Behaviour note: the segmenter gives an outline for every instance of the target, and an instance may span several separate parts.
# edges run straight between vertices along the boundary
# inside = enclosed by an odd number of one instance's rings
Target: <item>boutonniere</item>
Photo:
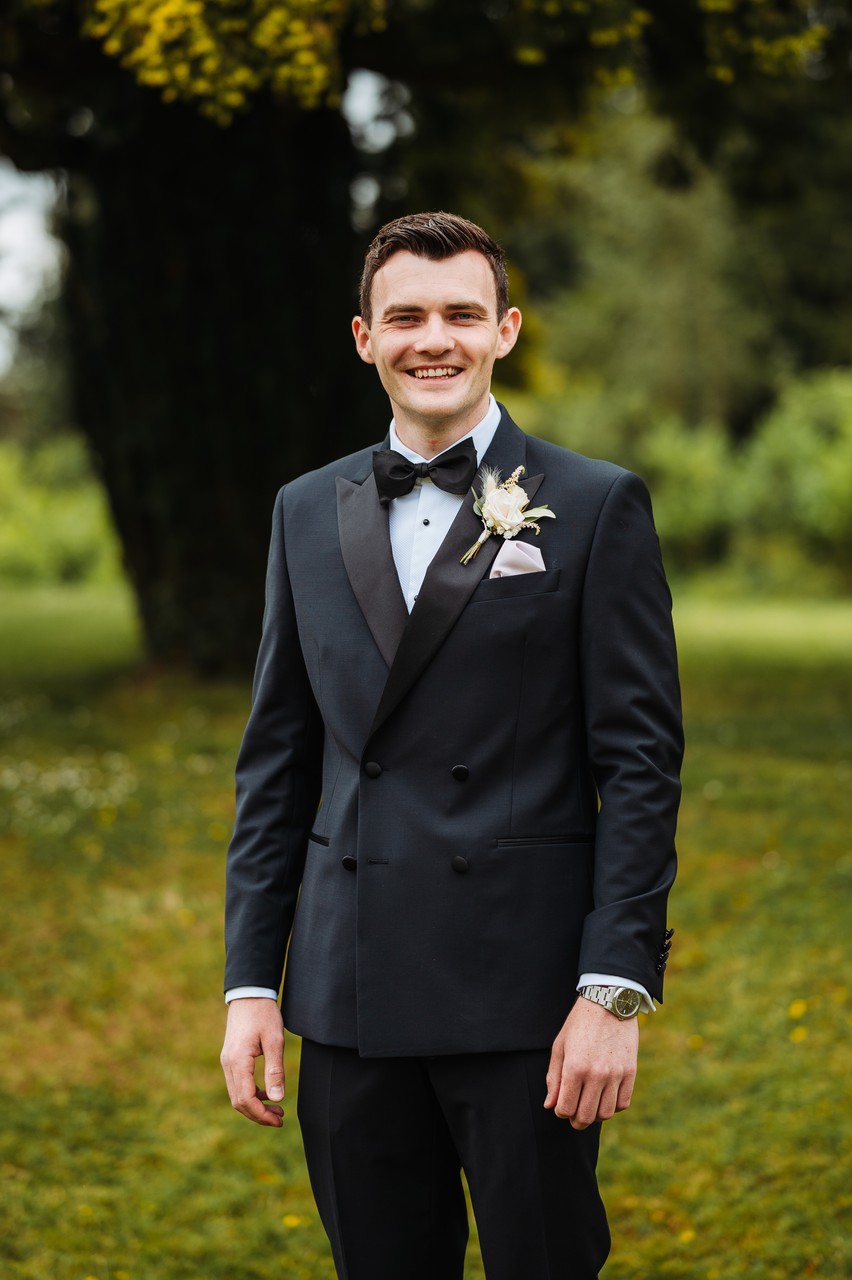
[[[541,527],[535,522],[542,517],[555,518],[555,514],[545,505],[528,510],[529,498],[525,490],[517,483],[525,468],[519,465],[505,481],[500,482],[500,472],[489,468],[482,469],[483,487],[480,495],[474,499],[474,511],[483,520],[484,530],[479,538],[461,559],[461,564],[467,564],[474,558],[483,544],[493,533],[507,540],[513,538],[523,529],[533,528],[538,536]]]

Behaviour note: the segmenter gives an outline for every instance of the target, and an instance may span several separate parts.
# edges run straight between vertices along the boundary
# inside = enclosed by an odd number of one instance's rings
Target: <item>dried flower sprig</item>
[[[478,497],[474,494],[474,511],[483,520],[484,529],[478,540],[472,545],[461,559],[461,563],[466,565],[477,555],[480,548],[490,536],[497,534],[507,540],[514,537],[523,529],[533,528],[538,536],[540,527],[537,521],[542,518],[555,518],[555,514],[545,505],[528,510],[529,498],[526,492],[517,482],[526,469],[519,465],[505,481],[500,482],[500,471],[490,468],[482,468],[482,491]]]

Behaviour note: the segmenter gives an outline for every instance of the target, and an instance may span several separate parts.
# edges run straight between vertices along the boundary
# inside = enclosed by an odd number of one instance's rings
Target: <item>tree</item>
[[[75,413],[102,471],[152,656],[209,671],[247,668],[255,653],[271,498],[282,480],[381,435],[386,414],[377,387],[349,352],[348,319],[355,308],[355,280],[363,232],[352,229],[350,187],[360,174],[374,175],[379,195],[365,222],[410,206],[455,207],[487,223],[508,226],[523,208],[525,192],[512,157],[559,143],[591,88],[646,78],[668,110],[709,139],[703,106],[724,103],[732,87],[776,77],[787,82],[804,56],[815,56],[826,34],[802,0],[657,0],[641,9],[625,0],[349,0],[13,0],[0,29],[6,76],[0,144],[21,168],[60,170],[66,187],[58,224],[69,251],[65,298]],[[400,142],[381,156],[360,151],[338,107],[348,73],[360,66],[386,77],[386,111]]]

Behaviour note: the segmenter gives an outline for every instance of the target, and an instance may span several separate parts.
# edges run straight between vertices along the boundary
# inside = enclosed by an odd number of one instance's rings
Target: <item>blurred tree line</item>
[[[677,569],[738,556],[759,576],[769,560],[841,558],[850,541],[850,418],[847,375],[816,371],[849,363],[850,303],[845,284],[852,254],[844,183],[852,30],[845,8],[796,0],[657,0],[640,8],[619,0],[358,0],[253,0],[216,4],[206,0],[12,0],[0,22],[1,148],[22,168],[62,173],[57,228],[68,253],[58,330],[68,355],[70,418],[84,432],[102,477],[152,655],[210,671],[250,666],[256,648],[272,497],[281,481],[382,435],[388,411],[376,382],[352,355],[348,330],[362,251],[376,225],[407,208],[452,207],[493,229],[511,254],[515,295],[529,319],[506,393],[523,424],[580,449],[636,467],[652,482],[667,555]],[[359,68],[372,72],[377,90],[367,115],[340,112],[340,91]],[[27,458],[1,455],[0,500],[20,491]],[[109,571],[95,556],[84,571],[80,554],[63,573]]]
[[[711,167],[671,124],[649,114],[632,90],[611,95],[586,122],[570,156],[540,159],[531,170],[540,183],[541,210],[518,231],[531,275],[522,282],[535,296],[535,347],[523,399],[512,398],[526,425],[582,452],[611,458],[643,474],[650,483],[668,566],[678,573],[725,566],[715,577],[732,589],[847,590],[852,586],[852,306],[846,284],[852,268],[848,197],[842,181],[821,186],[799,153],[785,207],[778,199],[746,204],[734,196],[721,159]],[[849,131],[827,118],[826,132],[843,138],[833,156],[840,175]],[[825,150],[811,121],[811,136],[822,163]],[[548,263],[560,265],[548,278]]]

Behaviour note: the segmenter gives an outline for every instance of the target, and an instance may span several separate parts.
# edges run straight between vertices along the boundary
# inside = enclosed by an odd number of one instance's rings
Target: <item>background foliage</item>
[[[572,365],[578,391],[610,390],[604,414],[638,430],[650,417],[745,437],[777,393],[775,378],[817,365],[847,363],[849,300],[840,284],[851,248],[842,230],[846,185],[830,182],[846,155],[851,24],[841,7],[793,0],[508,0],[362,0],[349,4],[295,0],[86,0],[13,0],[1,16],[0,144],[21,168],[62,172],[57,228],[67,251],[63,294],[71,418],[88,440],[104,483],[151,656],[210,672],[250,669],[260,614],[269,511],[280,481],[380,436],[386,412],[373,378],[352,359],[348,332],[363,241],[378,222],[409,207],[450,207],[480,219],[506,241],[516,269],[518,296],[539,319],[541,344],[518,354],[516,380],[544,399]],[[368,72],[374,90],[359,114],[341,95]],[[583,405],[569,427],[579,440],[589,431]],[[616,437],[593,448],[629,460]],[[637,198],[627,207],[619,177]]]
[[[28,454],[15,442],[0,442],[0,506],[4,512],[0,525],[0,579],[10,583],[97,582],[116,579],[119,572],[118,547],[102,490],[92,476],[85,453],[77,436],[67,436],[44,445]]]
[[[635,88],[605,93],[572,128],[561,152],[525,153],[519,163],[526,216],[506,223],[514,295],[526,310],[521,348],[497,370],[506,381],[498,391],[523,426],[587,454],[610,458],[643,474],[651,487],[666,563],[675,579],[702,580],[714,593],[846,593],[851,581],[852,462],[849,365],[830,361],[843,355],[841,338],[852,326],[845,298],[833,309],[838,321],[832,351],[819,346],[824,320],[799,316],[796,340],[787,324],[787,285],[800,247],[809,261],[812,249],[807,233],[794,240],[800,204],[789,211],[790,238],[781,252],[767,226],[737,205],[721,175],[673,127],[650,112]],[[52,302],[23,331],[17,364],[0,386],[4,425],[0,429],[0,580],[93,580],[116,572],[118,554],[83,444],[74,432],[64,369],[63,327]],[[253,550],[239,541],[261,599],[269,513],[259,498],[263,459],[258,445],[237,448],[233,418],[199,458],[191,440],[193,490],[204,495],[215,474],[255,482],[254,503],[264,542]],[[164,479],[151,472],[151,441],[142,437],[127,481],[146,544],[155,539]],[[203,526],[193,569],[193,599],[208,591],[220,602],[214,551],[232,532],[233,494],[218,508],[216,526]],[[157,596],[158,626],[167,627],[171,616]],[[380,406],[371,438],[382,432],[386,411]],[[348,343],[338,357],[348,366],[357,363]],[[257,624],[243,640],[253,657]],[[757,286],[768,277],[779,282],[774,292]],[[186,494],[182,465],[173,480]],[[305,465],[310,465],[310,436],[303,444]]]

